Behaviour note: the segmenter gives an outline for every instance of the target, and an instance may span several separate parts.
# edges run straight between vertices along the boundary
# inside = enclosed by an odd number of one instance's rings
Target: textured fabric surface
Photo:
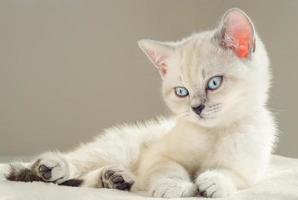
[[[141,195],[125,192],[107,189],[80,188],[76,188],[61,186],[57,186],[53,184],[35,183],[24,183],[3,181],[5,182],[0,182],[0,200],[51,200],[64,200],[68,199],[75,200],[97,200],[101,199],[124,200],[128,199],[133,200],[152,199]],[[294,200],[298,200],[298,159],[287,158],[279,156],[273,156],[271,162],[271,166],[264,180],[263,180],[253,187],[248,189],[237,192],[234,196],[222,199],[231,200]],[[188,199],[201,199],[196,197]]]

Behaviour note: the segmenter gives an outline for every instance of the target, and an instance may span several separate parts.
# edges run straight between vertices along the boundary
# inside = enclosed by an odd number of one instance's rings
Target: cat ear
[[[220,41],[220,45],[224,48],[233,50],[234,53],[240,58],[247,58],[253,53],[255,49],[255,45],[254,28],[252,23],[248,16],[241,10],[236,8],[232,8],[225,13],[220,24],[219,30],[217,31],[216,36]]]
[[[149,59],[159,71],[162,77],[164,77],[166,74],[168,70],[168,58],[172,55],[173,51],[173,48],[169,44],[152,40],[144,39],[146,40],[142,40],[138,41],[138,45]]]

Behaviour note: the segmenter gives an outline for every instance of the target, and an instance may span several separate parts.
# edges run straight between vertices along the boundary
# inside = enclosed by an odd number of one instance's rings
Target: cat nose
[[[204,104],[200,104],[200,105],[196,107],[192,107],[192,109],[196,114],[200,115],[202,111],[205,107],[205,105]]]

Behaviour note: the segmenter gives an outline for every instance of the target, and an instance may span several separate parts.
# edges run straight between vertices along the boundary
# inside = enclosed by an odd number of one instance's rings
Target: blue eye
[[[175,94],[179,97],[185,97],[189,95],[189,94],[188,90],[184,87],[175,87]]]
[[[210,90],[214,90],[218,89],[221,85],[223,80],[223,76],[213,76],[215,77],[211,77],[208,82],[207,85],[207,89]]]

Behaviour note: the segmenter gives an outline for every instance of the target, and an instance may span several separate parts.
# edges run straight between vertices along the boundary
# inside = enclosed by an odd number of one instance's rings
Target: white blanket
[[[128,199],[133,200],[139,200],[152,199],[150,198],[141,196],[136,194],[108,189],[77,188],[62,186],[57,186],[53,184],[37,183],[30,183],[10,182],[6,181],[4,182],[0,182],[0,200],[68,200],[66,199],[75,200],[98,200],[103,199],[120,200],[124,200]],[[273,156],[271,162],[271,166],[266,176],[266,178],[253,187],[248,189],[237,192],[234,196],[222,199],[231,200],[298,200],[298,159],[294,159],[277,156]],[[198,197],[188,199],[199,199]]]

